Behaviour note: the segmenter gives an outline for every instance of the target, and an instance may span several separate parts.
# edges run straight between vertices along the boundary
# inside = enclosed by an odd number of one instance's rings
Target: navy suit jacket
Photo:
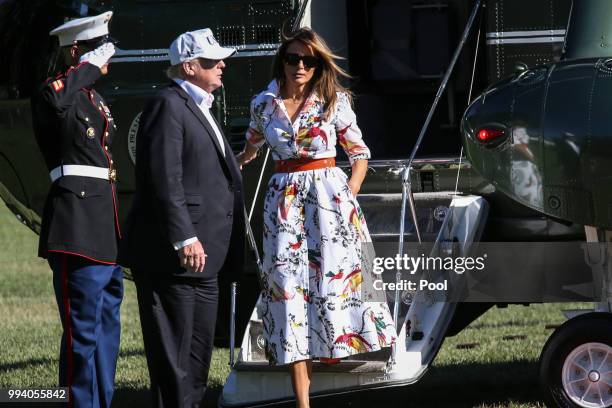
[[[177,84],[173,83],[158,92],[146,106],[142,114],[137,135],[136,162],[136,190],[132,207],[126,223],[119,261],[126,266],[154,273],[206,278],[216,275],[228,259],[233,262],[232,269],[241,270],[244,252],[244,207],[241,176],[238,164],[227,141],[224,137],[226,156],[222,154],[219,142],[210,124],[192,98]],[[204,273],[190,273],[180,266],[178,254],[173,247],[174,242],[186,240],[191,237],[198,237],[207,255]]]

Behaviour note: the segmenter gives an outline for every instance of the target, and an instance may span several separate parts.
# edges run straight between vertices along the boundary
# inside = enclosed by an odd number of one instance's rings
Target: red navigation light
[[[489,142],[497,139],[504,136],[505,134],[504,130],[503,129],[495,128],[482,128],[477,134],[477,139],[482,142]]]

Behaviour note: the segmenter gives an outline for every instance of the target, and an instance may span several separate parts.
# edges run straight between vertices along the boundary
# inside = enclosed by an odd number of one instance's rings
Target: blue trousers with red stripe
[[[60,386],[70,387],[70,406],[79,407],[110,407],[114,389],[114,380],[120,341],[120,306],[123,296],[122,268],[117,265],[107,265],[98,263],[76,256],[58,253],[50,253],[48,259],[53,272],[53,283],[63,328],[60,353],[59,382]]]

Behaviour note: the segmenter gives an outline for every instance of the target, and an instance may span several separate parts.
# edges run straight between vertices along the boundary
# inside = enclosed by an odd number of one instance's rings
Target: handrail
[[[452,58],[449,66],[438,89],[431,108],[425,121],[403,172],[402,183],[402,200],[398,254],[401,258],[403,255],[406,208],[407,201],[409,201],[412,220],[419,243],[421,243],[421,239],[417,221],[416,210],[411,185],[410,175],[411,167],[436,109],[440,99],[446,88],[451,75],[453,72],[457,61],[465,45],[470,34],[476,17],[480,9],[482,1],[476,0],[475,5],[469,18],[465,28],[460,42]],[[394,300],[393,319],[397,329],[399,315],[399,311],[400,291],[396,289]],[[399,285],[401,281],[401,274],[398,270],[396,273],[396,281]]]

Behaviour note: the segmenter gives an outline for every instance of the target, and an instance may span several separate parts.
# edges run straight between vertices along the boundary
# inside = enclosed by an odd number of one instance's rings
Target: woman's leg
[[[290,370],[293,388],[295,396],[296,396],[297,408],[309,408],[309,393],[312,371],[312,360],[301,360],[290,365]]]

